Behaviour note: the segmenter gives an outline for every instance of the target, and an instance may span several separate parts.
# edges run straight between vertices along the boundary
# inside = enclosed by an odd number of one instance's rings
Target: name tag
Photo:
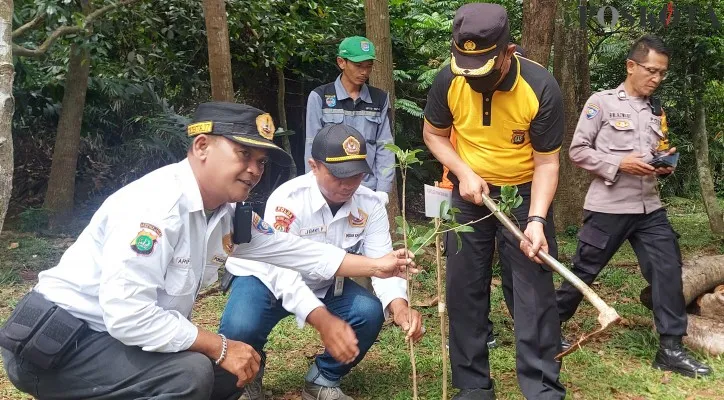
[[[191,261],[190,257],[175,257],[174,260],[175,264],[180,265],[188,265],[192,262]]]
[[[227,256],[215,255],[212,259],[211,261],[214,263],[221,265],[225,264],[226,260],[227,260]]]
[[[317,226],[319,227],[304,228],[300,230],[300,236],[304,236],[316,234],[320,233],[324,233],[328,230],[326,230],[326,226]]]

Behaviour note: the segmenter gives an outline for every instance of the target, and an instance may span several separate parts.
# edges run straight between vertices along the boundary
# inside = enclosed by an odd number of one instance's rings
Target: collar
[[[185,159],[177,163],[177,178],[181,186],[184,198],[187,200],[187,205],[189,212],[201,211],[204,209],[203,202],[197,180],[194,174],[189,161],[187,157]]]
[[[307,183],[309,188],[311,208],[314,213],[318,212],[325,207],[329,207],[327,202],[320,190],[313,172],[310,171],[306,176],[308,180]],[[335,220],[342,216],[346,217],[348,214],[352,214],[355,218],[359,218],[359,213],[356,199],[357,195],[357,190],[352,198],[343,205],[334,216]]]
[[[638,111],[645,109],[650,107],[650,97],[631,97],[626,93],[624,83],[622,83],[614,90],[614,94],[619,101],[628,101],[632,108]]]
[[[334,83],[335,90],[337,99],[340,100],[346,99],[350,97],[348,93],[344,87],[341,82],[341,73],[337,78]],[[372,101],[368,86],[367,84],[363,84],[360,90],[359,99],[367,103],[372,103]]]
[[[495,90],[498,91],[511,91],[515,88],[518,81],[518,77],[520,76],[520,63],[516,54],[511,59],[511,64],[508,72],[506,76],[501,83]]]

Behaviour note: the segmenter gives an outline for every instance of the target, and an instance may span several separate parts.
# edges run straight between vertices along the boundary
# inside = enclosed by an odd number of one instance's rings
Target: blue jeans
[[[344,364],[337,361],[326,351],[317,357],[306,378],[309,382],[325,386],[338,386],[342,377],[349,373],[351,369],[361,361],[378,336],[384,321],[384,315],[381,303],[377,297],[350,279],[345,279],[342,296],[334,296],[334,285],[331,285],[322,301],[330,312],[350,324],[357,336],[360,353],[352,364]],[[219,332],[230,339],[247,343],[261,354],[271,331],[279,321],[291,314],[282,307],[282,301],[276,299],[270,290],[255,276],[239,276],[234,278],[228,300],[221,319]]]

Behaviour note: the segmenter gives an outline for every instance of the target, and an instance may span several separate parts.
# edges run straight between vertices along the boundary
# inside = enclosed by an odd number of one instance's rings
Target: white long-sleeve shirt
[[[235,205],[225,204],[218,208],[207,222],[200,191],[187,159],[178,163],[161,168],[122,188],[105,201],[73,245],[65,252],[57,266],[41,273],[35,290],[87,323],[92,330],[106,331],[126,345],[142,347],[144,351],[176,352],[188,349],[196,339],[199,330],[189,320],[194,301],[201,288],[211,285],[218,279],[218,270],[230,254],[242,255],[248,259],[269,261],[281,266],[293,268],[320,279],[331,279],[346,255],[343,250],[275,231],[254,213],[251,242],[234,247],[232,243],[232,219]]]
[[[277,230],[319,242],[331,244],[345,251],[373,258],[379,258],[392,251],[391,239],[385,204],[375,192],[363,186],[359,187],[350,200],[333,215],[327,202],[321,194],[314,175],[311,172],[284,183],[271,194],[266,203],[265,220]],[[227,270],[237,276],[256,276],[282,303],[283,307],[296,316],[298,324],[302,327],[310,311],[323,305],[320,300],[334,282],[334,278],[327,278],[307,273],[281,269],[269,264],[256,262],[231,256],[226,263]],[[400,278],[372,279],[373,287],[385,310],[393,299],[402,298],[406,300],[406,280]]]

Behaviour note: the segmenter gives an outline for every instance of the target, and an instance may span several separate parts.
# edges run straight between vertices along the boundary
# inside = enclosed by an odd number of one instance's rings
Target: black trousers
[[[521,390],[527,399],[564,399],[565,391],[559,380],[560,364],[553,359],[560,349],[560,327],[555,300],[555,291],[550,270],[528,259],[519,249],[519,242],[494,217],[490,217],[472,225],[475,232],[461,234],[462,249],[458,249],[455,235],[449,235],[447,244],[448,252],[446,278],[450,325],[450,354],[453,385],[461,389],[490,387],[491,383],[488,350],[485,342],[488,332],[488,323],[492,258],[495,247],[496,233],[504,238],[504,251],[500,252],[502,263],[510,268],[510,274],[503,274],[504,281],[512,278],[513,300],[507,304],[513,308],[517,375]],[[461,223],[469,222],[490,214],[486,207],[474,205],[461,199],[457,186],[453,189],[452,206],[461,209],[456,219]],[[512,212],[521,230],[525,230],[530,202],[530,184],[519,185],[519,193],[525,201]],[[547,217],[549,223],[545,230],[551,254],[557,256],[551,210]],[[492,198],[500,197],[500,187],[490,186]]]
[[[628,240],[632,246],[639,262],[642,274],[652,287],[652,298],[655,323],[658,333],[662,335],[681,336],[686,334],[687,322],[686,307],[682,290],[682,261],[677,236],[668,219],[665,209],[660,209],[648,214],[611,214],[588,211],[584,211],[584,224],[580,232],[577,250],[573,260],[573,271],[581,280],[590,285],[624,242]],[[572,317],[582,299],[582,294],[566,281],[557,292],[558,311],[561,321],[566,321]]]
[[[3,362],[8,378],[16,388],[41,400],[66,400],[93,399],[119,400],[134,399],[152,399],[225,400],[238,399],[243,391],[236,387],[237,378],[222,368],[213,365],[212,361],[201,353],[186,351],[175,353],[146,352],[139,347],[125,345],[105,332],[88,331],[78,340],[77,349],[70,353],[66,364],[56,369],[44,370],[2,348]]]

